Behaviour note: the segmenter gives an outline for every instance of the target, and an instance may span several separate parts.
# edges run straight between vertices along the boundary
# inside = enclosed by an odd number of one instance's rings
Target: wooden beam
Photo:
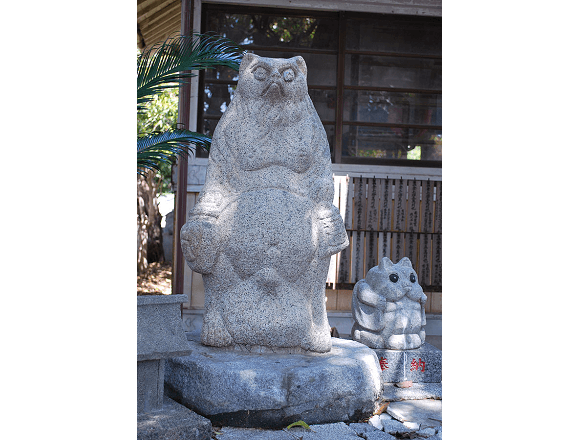
[[[179,5],[169,5],[169,6],[158,12],[154,15],[148,18],[139,21],[141,28],[150,31],[157,27],[162,26],[166,22],[180,16],[180,10]]]
[[[177,19],[170,23],[166,26],[158,30],[154,33],[148,33],[146,37],[146,42],[148,42],[148,46],[154,45],[156,43],[161,42],[168,38],[171,34],[176,35],[180,30],[180,18]]]

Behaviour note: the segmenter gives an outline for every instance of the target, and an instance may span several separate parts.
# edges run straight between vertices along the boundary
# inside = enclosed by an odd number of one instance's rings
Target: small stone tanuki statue
[[[352,311],[355,322],[351,332],[352,339],[373,348],[406,350],[419,348],[425,341],[425,329],[426,321],[424,304],[427,298],[417,280],[417,275],[413,269],[411,261],[405,256],[396,265],[388,258],[383,258],[378,266],[373,267],[367,274],[365,279],[359,280],[354,287],[352,298]]]
[[[205,312],[201,335],[202,344],[218,347],[230,347],[256,352],[328,352],[331,348],[330,328],[325,309],[325,282],[331,256],[348,246],[348,239],[340,213],[332,203],[334,191],[329,147],[326,134],[307,91],[305,61],[299,56],[288,59],[263,58],[246,52],[240,66],[238,87],[230,104],[216,127],[209,156],[206,182],[198,201],[181,230],[182,250],[189,267],[203,275],[205,291]]]

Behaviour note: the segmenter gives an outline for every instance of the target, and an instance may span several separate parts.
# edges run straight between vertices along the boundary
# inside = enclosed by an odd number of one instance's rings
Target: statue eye
[[[254,76],[256,80],[262,81],[266,79],[268,73],[265,68],[261,67],[257,67],[254,71]]]
[[[397,282],[399,278],[398,275],[393,273],[394,274],[390,274],[389,279],[394,283],[396,283]]]
[[[294,71],[291,69],[287,69],[282,73],[283,77],[286,82],[291,82],[295,77]]]
[[[411,274],[410,276],[410,280],[413,284],[414,282],[415,284],[416,278],[414,274]]]

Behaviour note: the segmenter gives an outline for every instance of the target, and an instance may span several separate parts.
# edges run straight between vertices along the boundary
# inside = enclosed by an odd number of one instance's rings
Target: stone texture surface
[[[243,428],[223,427],[218,430],[219,434],[215,437],[221,440],[296,440],[296,437],[289,433],[277,430],[270,430],[250,428]]]
[[[304,440],[329,440],[346,439],[344,440],[353,439],[360,439],[354,430],[353,430],[343,422],[338,423],[313,425],[310,425],[310,431],[304,428],[296,429],[296,435]]]
[[[376,430],[375,431],[365,432],[360,436],[366,440],[398,440],[393,436],[385,432]]]
[[[307,67],[301,56],[288,59],[263,58],[248,52],[241,62],[238,85],[231,103],[216,127],[209,156],[206,181],[199,200],[180,232],[182,250],[190,269],[203,274],[206,306],[201,338],[204,345],[256,351],[299,352],[328,352],[331,348],[330,331],[325,308],[325,284],[330,257],[348,245],[348,238],[339,211],[332,203],[334,190],[330,154],[326,133],[309,97],[306,83]]]
[[[426,399],[424,400],[413,400],[397,402],[391,402],[387,408],[387,413],[400,422],[411,422],[418,423],[423,428],[441,426],[442,422],[442,400],[437,400]]]
[[[424,437],[429,437],[433,436],[438,432],[434,429],[436,428],[424,428],[416,432],[418,435]]]
[[[373,431],[377,431],[381,428],[378,428],[374,426],[369,423],[353,423],[348,426],[355,431],[359,436],[365,433]],[[377,416],[372,417],[376,417],[380,424],[380,418]]]
[[[162,408],[164,399],[164,361],[155,358],[154,360],[137,361],[137,410],[138,414],[158,410]]]
[[[197,414],[183,406],[166,397],[161,410],[146,413],[138,415],[137,426],[137,440],[210,440],[212,428],[209,420]]]
[[[393,383],[383,383],[383,400],[391,402],[395,401],[429,399],[442,399],[442,388],[441,383],[413,383],[411,388],[404,389],[398,388]]]
[[[394,265],[391,259],[384,257],[379,264],[368,271],[366,278],[358,281],[354,288],[352,298],[352,311],[355,322],[351,332],[352,339],[367,345],[372,348],[382,348],[398,350],[418,349],[425,341],[425,331],[426,319],[424,306],[427,298],[418,282],[418,277],[412,266],[411,262],[406,256]]]
[[[381,375],[383,382],[390,383],[395,383],[407,380],[411,380],[414,386],[419,383],[440,383],[442,375],[442,351],[425,342],[420,348],[413,350],[402,350],[374,349],[381,366]]]
[[[190,356],[167,360],[165,374],[166,392],[171,397],[209,419],[218,426],[278,428],[284,427],[297,420],[304,420],[308,425],[342,421],[357,421],[372,414],[377,407],[382,391],[377,358],[371,349],[354,341],[332,338],[332,351],[324,354],[260,354],[221,349],[202,345],[199,341],[190,341],[193,352]]]
[[[137,296],[137,325],[138,329],[137,356],[138,361],[189,355],[191,351],[182,325],[180,310],[180,304],[187,301],[187,295],[155,295]]]

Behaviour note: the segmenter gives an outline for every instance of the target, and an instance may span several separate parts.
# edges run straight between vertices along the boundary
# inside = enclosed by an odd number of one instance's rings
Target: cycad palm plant
[[[240,49],[231,41],[220,37],[205,35],[194,35],[172,37],[161,43],[138,55],[137,72],[137,114],[146,112],[145,104],[167,89],[176,88],[195,75],[197,70],[227,66],[237,71],[242,57]],[[170,129],[138,133],[137,148],[137,171],[138,175],[137,196],[137,227],[138,232],[137,261],[138,273],[142,273],[151,262],[164,262],[161,225],[161,218],[156,199],[159,186],[153,175],[161,171],[162,165],[170,165],[176,157],[187,155],[197,145],[209,150],[211,139],[207,136],[174,126]],[[168,167],[164,166],[165,172]]]
[[[196,75],[195,71],[223,66],[238,70],[242,55],[239,47],[229,40],[218,36],[197,34],[190,36],[182,36],[172,37],[140,54],[137,63],[137,113],[144,112],[146,103],[152,100],[155,95],[169,88],[174,88],[183,84],[190,78]],[[162,132],[142,133],[138,135],[137,146],[137,173],[144,176],[150,170],[159,171],[162,163],[172,163],[176,157],[186,155],[192,150],[192,145],[198,145],[208,150],[212,139],[205,135],[176,127]]]

